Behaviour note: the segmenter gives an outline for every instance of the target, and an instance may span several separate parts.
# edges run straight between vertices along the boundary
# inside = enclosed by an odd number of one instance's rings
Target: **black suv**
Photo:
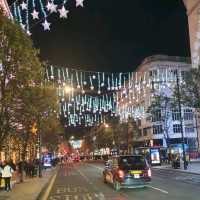
[[[115,190],[120,190],[120,188],[134,188],[145,187],[151,180],[151,169],[147,161],[143,156],[139,155],[122,155],[120,156],[113,156],[112,159],[108,160],[106,163],[105,168],[103,172],[103,179],[105,183],[109,183],[113,184]]]

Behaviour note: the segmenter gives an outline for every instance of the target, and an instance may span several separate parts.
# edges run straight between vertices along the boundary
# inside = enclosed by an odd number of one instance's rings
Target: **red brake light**
[[[120,178],[124,178],[124,173],[121,169],[120,171],[119,169],[118,174]]]
[[[149,167],[148,172],[148,177],[151,177],[152,175],[151,169]]]

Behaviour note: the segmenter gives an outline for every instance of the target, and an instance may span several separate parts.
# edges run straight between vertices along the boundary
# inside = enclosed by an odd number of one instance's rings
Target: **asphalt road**
[[[52,188],[48,197],[48,200],[200,200],[200,175],[196,175],[170,171],[165,171],[157,169],[153,170],[152,183],[149,187],[140,189],[122,189],[118,192],[114,191],[111,185],[103,183],[102,176],[103,165],[95,163],[78,163],[71,167],[67,166],[59,169],[58,173]]]

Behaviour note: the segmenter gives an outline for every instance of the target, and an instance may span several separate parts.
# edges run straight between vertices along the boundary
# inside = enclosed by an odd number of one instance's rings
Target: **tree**
[[[27,35],[21,28],[20,26],[14,23],[8,19],[3,14],[2,9],[0,9],[0,151],[2,146],[5,142],[6,137],[12,132],[10,131],[15,131],[17,124],[15,124],[16,117],[12,108],[17,106],[20,102],[16,97],[24,88],[29,86],[32,84],[38,84],[43,76],[43,69],[40,62],[38,58],[38,51],[33,48],[32,41]]]
[[[47,148],[50,152],[53,152],[57,150],[60,138],[60,134],[63,133],[64,133],[64,131],[63,127],[62,127],[60,122],[55,113],[51,113],[53,114],[51,115],[47,118],[44,121],[41,128],[42,136],[42,145]]]
[[[181,85],[180,91],[181,95],[181,100],[184,105],[195,108],[199,111],[198,112],[200,111],[200,83],[199,79],[200,75],[200,65],[198,68],[194,68],[189,71],[185,74],[184,79]],[[176,89],[175,91],[175,96],[176,94]]]
[[[147,113],[149,113],[151,117],[152,122],[156,121],[160,121],[162,125],[163,133],[163,135],[165,139],[167,147],[169,147],[169,138],[170,140],[169,131],[171,119],[171,111],[177,106],[175,106],[171,90],[168,89],[170,88],[165,87],[160,93],[156,93],[152,102],[147,111]]]
[[[37,140],[37,134],[48,133],[48,131],[52,132],[53,130],[51,129],[54,129],[58,127],[58,121],[55,121],[55,114],[57,111],[58,104],[55,90],[49,87],[38,85],[31,85],[23,89],[20,93],[19,92],[17,97],[18,101],[18,104],[15,104],[15,108],[13,109],[15,112],[17,117],[16,118],[15,124],[21,124],[22,128],[21,127],[19,136],[23,145],[23,154],[22,159],[24,160],[26,156],[26,152],[27,146],[30,140]],[[35,135],[35,137],[33,131],[31,131],[32,127],[35,124],[37,131]],[[54,119],[54,123],[52,123],[53,118]],[[56,138],[55,136],[55,140],[56,142]]]

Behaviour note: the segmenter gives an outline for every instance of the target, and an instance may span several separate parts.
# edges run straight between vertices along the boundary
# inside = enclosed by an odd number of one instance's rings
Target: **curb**
[[[47,195],[49,194],[54,182],[57,175],[58,170],[56,167],[55,171],[51,176],[47,182],[42,188],[39,194],[36,199],[37,200],[46,200],[48,196]]]
[[[200,177],[200,173],[191,172],[187,171],[183,171],[172,169],[168,168],[170,169],[166,168],[153,168],[154,170],[167,171],[171,171],[175,172],[184,173],[196,175],[199,175]]]

